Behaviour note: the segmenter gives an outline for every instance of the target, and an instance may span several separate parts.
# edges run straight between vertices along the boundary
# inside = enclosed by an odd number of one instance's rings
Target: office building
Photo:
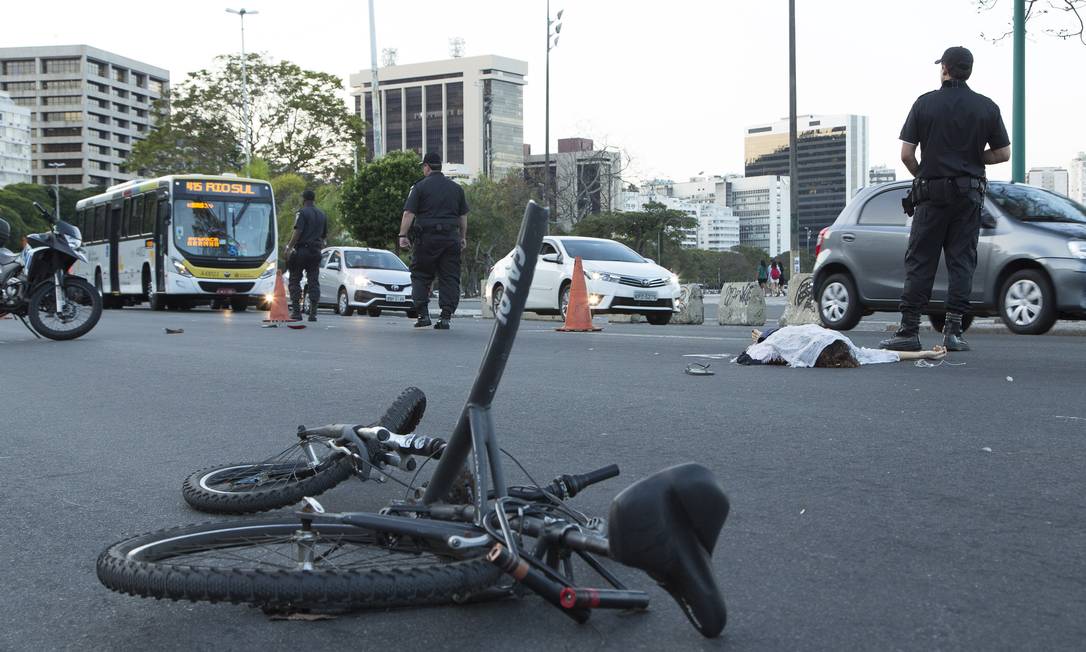
[[[420,154],[435,152],[441,155],[446,175],[471,179],[481,175],[500,178],[523,164],[523,88],[528,70],[528,62],[492,55],[485,55],[411,64],[385,66],[378,70],[383,142],[383,152],[412,150]],[[374,156],[372,89],[372,73],[367,70],[349,76],[355,112],[366,121],[367,160]]]
[[[788,252],[792,246],[790,222],[790,182],[788,176],[772,175],[754,177],[731,177],[726,180],[726,191],[727,205],[734,212],[739,224],[739,240],[742,245],[762,249],[772,257]]]
[[[694,248],[712,251],[727,251],[739,244],[740,224],[732,210],[722,205],[711,202],[668,196],[649,191],[623,193],[622,210],[630,212],[642,212],[646,205],[653,202],[661,204],[669,209],[680,211],[697,220],[697,227],[683,230],[682,246],[686,248]]]
[[[896,171],[886,166],[875,166],[870,169],[868,177],[868,185],[877,185],[896,181]]]
[[[167,70],[85,45],[0,48],[0,89],[10,94],[15,102],[31,110],[32,182],[52,183],[59,167],[59,182],[68,187],[107,186],[136,178],[135,171],[125,170],[125,163],[135,143],[147,136],[154,124],[153,103],[164,95],[170,82]]]
[[[1068,196],[1069,192],[1069,172],[1067,169],[1054,167],[1034,167],[1027,172],[1026,179],[1027,184],[1032,185],[1049,190],[1064,196]]]
[[[1086,204],[1086,153],[1080,152],[1071,162],[1069,167],[1068,196],[1076,201],[1080,203]]]
[[[30,131],[31,118],[29,109],[16,104],[7,93],[0,91],[0,188],[10,184],[31,182],[31,152]]]
[[[552,171],[555,215],[554,217],[560,228],[567,230],[588,215],[617,210],[621,203],[622,187],[622,154],[614,149],[596,149],[593,140],[585,138],[566,138],[558,140],[558,150],[550,153],[550,166]],[[545,181],[544,154],[532,154],[530,148],[526,145],[522,148],[525,179],[543,189]]]
[[[858,115],[802,115],[797,118],[798,140],[798,180],[798,217],[801,229],[808,227],[815,233],[833,223],[849,199],[867,183],[869,138],[867,117]],[[776,122],[747,128],[745,138],[745,177],[767,176],[785,176],[789,175],[789,120],[783,119]]]

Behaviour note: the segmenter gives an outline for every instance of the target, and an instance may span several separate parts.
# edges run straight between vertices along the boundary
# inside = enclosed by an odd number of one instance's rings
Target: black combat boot
[[[900,351],[921,351],[921,346],[918,335],[919,327],[919,315],[913,314],[902,314],[902,321],[894,337],[884,340],[880,342],[880,348],[889,350]]]
[[[428,314],[420,312],[418,317],[416,321],[413,326],[415,328],[422,328],[431,326],[433,322],[431,320]]]
[[[443,312],[440,317],[438,321],[434,324],[434,328],[440,330],[449,330],[451,327],[450,321],[451,317],[447,314]]]
[[[289,319],[292,321],[301,321],[302,317],[300,309],[297,302],[292,302],[290,306],[290,310]]]
[[[944,340],[943,344],[948,351],[970,351],[970,346],[966,340],[962,337],[963,329],[962,321],[963,317],[961,313],[954,313],[948,312],[945,318],[945,322],[943,330],[944,336]]]

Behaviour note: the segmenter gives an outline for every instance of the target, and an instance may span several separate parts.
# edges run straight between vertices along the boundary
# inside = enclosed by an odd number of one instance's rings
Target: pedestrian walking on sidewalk
[[[296,321],[301,319],[302,274],[305,274],[307,291],[309,298],[309,322],[317,321],[316,314],[320,297],[319,266],[322,251],[327,235],[327,217],[315,204],[315,193],[308,189],[303,192],[303,206],[296,214],[292,237],[286,247],[284,253],[289,273],[289,283],[291,319]]]
[[[763,292],[763,295],[767,294],[768,270],[767,264],[765,260],[759,262],[757,270],[757,278],[759,286]]]
[[[970,347],[962,336],[962,316],[968,311],[977,259],[981,206],[987,183],[985,166],[1004,162],[1010,159],[1010,141],[998,106],[990,99],[973,91],[967,84],[974,62],[973,55],[965,47],[950,47],[936,63],[940,65],[941,87],[917,98],[900,133],[902,161],[915,178],[903,205],[905,212],[913,218],[905,260],[905,281],[900,303],[901,326],[893,337],[881,342],[881,348],[899,351],[919,351],[921,347],[918,335],[920,314],[927,308],[941,253],[945,256],[949,276],[943,344],[949,351],[967,351]],[[918,145],[921,151],[920,161],[915,157]]]
[[[414,248],[410,268],[412,283],[412,301],[418,317],[414,327],[430,327],[429,304],[431,288],[436,275],[439,282],[439,305],[442,313],[434,328],[441,330],[450,329],[450,321],[458,305],[460,294],[461,251],[466,245],[468,207],[463,187],[443,175],[441,157],[435,153],[427,153],[423,160],[423,177],[412,187],[405,204],[400,227],[398,245],[402,249]]]

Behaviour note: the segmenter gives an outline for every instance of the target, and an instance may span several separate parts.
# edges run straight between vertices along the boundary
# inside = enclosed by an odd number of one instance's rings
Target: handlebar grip
[[[593,484],[618,476],[621,473],[619,468],[615,463],[584,474],[571,476],[572,481],[576,486],[576,491],[578,492]]]

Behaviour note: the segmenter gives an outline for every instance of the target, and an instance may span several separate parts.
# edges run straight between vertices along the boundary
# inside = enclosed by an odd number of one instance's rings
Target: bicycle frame
[[[509,285],[505,290],[499,310],[495,314],[495,327],[467,401],[422,500],[424,504],[432,504],[442,500],[452,488],[458,474],[470,455],[473,473],[476,481],[475,500],[476,524],[480,526],[491,484],[498,499],[508,494],[500,456],[500,452],[491,414],[491,406],[517,334],[542,242],[547,230],[548,212],[531,200],[526,209],[514,252]]]

